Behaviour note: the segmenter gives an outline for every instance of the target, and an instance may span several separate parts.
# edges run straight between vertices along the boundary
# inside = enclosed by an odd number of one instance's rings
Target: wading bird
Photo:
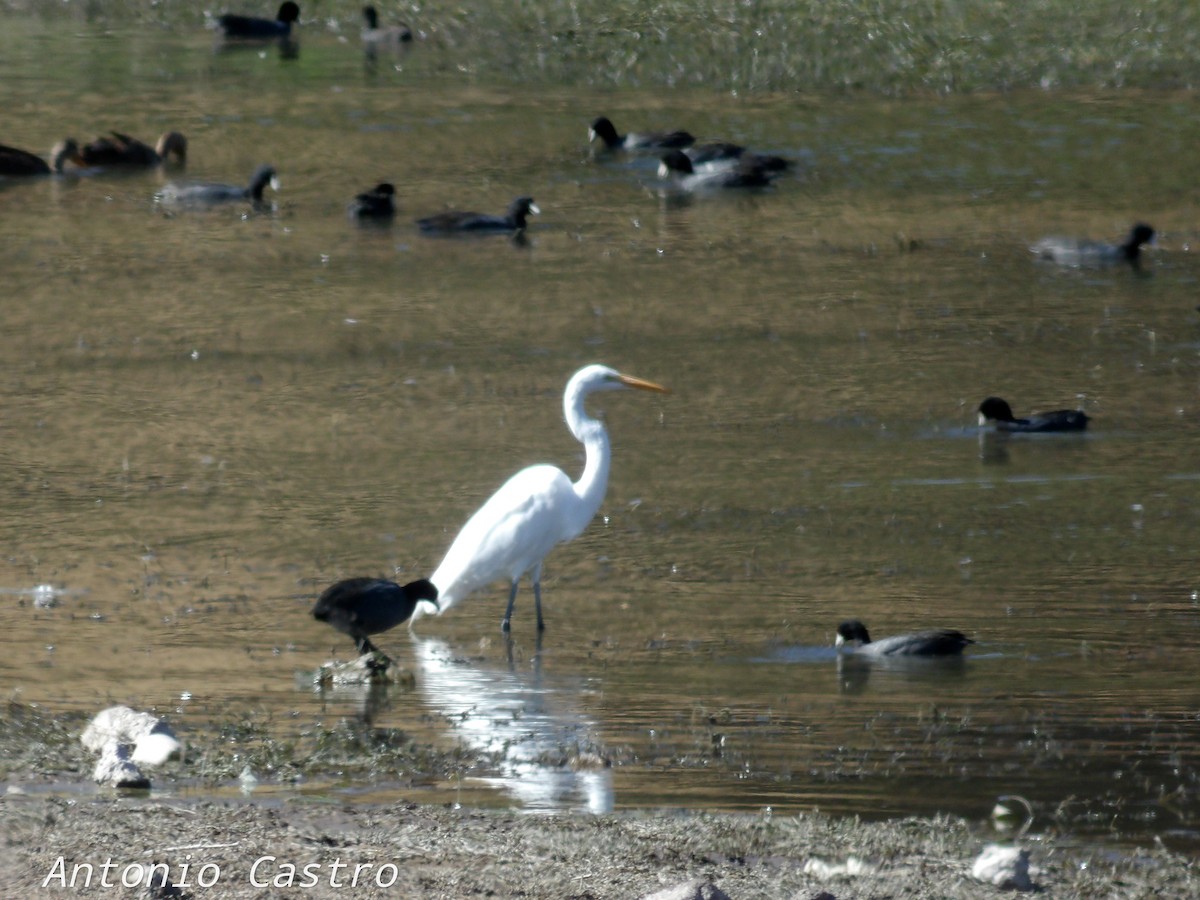
[[[586,413],[585,400],[591,393],[631,388],[666,393],[667,389],[657,384],[622,374],[603,365],[590,365],[577,371],[567,383],[562,404],[568,429],[585,447],[586,463],[581,477],[573,483],[563,471],[551,465],[533,465],[515,474],[466,522],[431,579],[438,590],[440,614],[473,592],[503,577],[510,583],[509,597],[501,628],[508,632],[520,578],[527,572],[531,574],[539,632],[545,629],[541,605],[541,577],[543,560],[555,545],[575,539],[594,517],[605,495],[611,460],[609,437],[603,424]]]
[[[849,646],[856,655],[875,657],[908,656],[949,656],[962,654],[964,647],[975,642],[958,631],[945,629],[933,630],[887,637],[873,643],[864,624],[858,620],[847,620],[837,626],[836,646],[840,649]]]
[[[360,654],[379,652],[368,637],[390,630],[410,618],[419,603],[428,601],[437,607],[438,590],[429,580],[421,579],[402,585],[388,580],[366,577],[359,577],[339,581],[321,593],[311,613],[317,620],[325,622],[353,639]]]

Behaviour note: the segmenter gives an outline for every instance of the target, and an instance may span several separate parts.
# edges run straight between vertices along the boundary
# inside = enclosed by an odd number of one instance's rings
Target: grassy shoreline
[[[384,22],[405,21],[444,56],[445,71],[453,76],[509,83],[560,83],[606,88],[695,87],[725,92],[867,92],[885,95],[967,93],[1029,89],[1189,89],[1199,83],[1200,6],[1159,2],[1132,6],[1108,0],[1083,5],[1047,0],[1035,3],[939,2],[844,0],[834,3],[720,0],[696,3],[625,0],[507,4],[486,0],[464,0],[452,5],[429,7],[414,3],[377,3]],[[4,0],[0,8],[8,16],[26,16],[112,28],[147,26],[183,31],[204,29],[203,8],[177,1],[130,0],[108,3]],[[361,4],[343,1],[302,4],[301,35],[357,37]],[[253,0],[228,6],[267,16],[274,15],[274,0]]]

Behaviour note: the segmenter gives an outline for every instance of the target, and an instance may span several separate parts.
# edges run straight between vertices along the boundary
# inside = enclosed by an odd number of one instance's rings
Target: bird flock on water
[[[587,398],[601,392],[635,390],[666,394],[665,387],[598,364],[578,370],[567,383],[562,405],[566,425],[585,450],[584,472],[575,480],[554,465],[533,465],[515,473],[465,522],[432,576],[401,584],[381,578],[357,577],[337,582],[320,595],[311,614],[352,638],[359,653],[380,653],[370,638],[426,614],[443,614],[474,593],[502,580],[509,588],[501,629],[510,631],[520,580],[529,575],[539,633],[546,627],[542,607],[542,563],[555,546],[577,538],[596,515],[605,495],[611,462],[611,450],[606,427],[584,409]],[[724,141],[700,143],[685,130],[620,133],[610,119],[600,115],[589,124],[588,139],[599,157],[652,154],[659,159],[658,175],[670,189],[692,195],[735,189],[768,190],[793,166],[788,159]],[[12,146],[0,145],[0,178],[15,179],[132,169],[182,170],[188,162],[188,139],[178,131],[165,132],[153,146],[115,130],[84,145],[69,137],[53,146],[48,159]],[[836,645],[867,657],[959,655],[973,641],[958,631],[935,630],[871,640],[864,623],[850,619],[836,626]],[[1155,240],[1154,228],[1138,222],[1121,243],[1057,237],[1043,238],[1030,248],[1036,258],[1065,266],[1140,265],[1143,247]],[[541,212],[532,196],[518,196],[502,214],[453,209],[417,218],[417,229],[426,235],[525,234],[531,216]],[[201,182],[170,182],[155,197],[166,208],[181,209],[245,202],[262,209],[266,188],[279,189],[275,167],[263,163],[245,185]],[[272,19],[228,13],[214,19],[213,28],[230,45],[278,42],[285,58],[298,52],[299,4],[286,0]],[[1001,433],[1076,432],[1086,430],[1090,417],[1081,410],[1063,409],[1017,418],[1006,400],[991,395],[978,405],[979,423]],[[388,223],[397,215],[395,185],[384,181],[354,197],[347,208],[351,219]],[[370,55],[384,48],[405,49],[415,41],[408,25],[381,25],[376,8],[363,8],[362,44]]]

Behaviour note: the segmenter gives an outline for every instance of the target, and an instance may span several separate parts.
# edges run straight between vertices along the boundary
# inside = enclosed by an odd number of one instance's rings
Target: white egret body
[[[563,399],[565,421],[574,436],[584,445],[586,457],[584,472],[575,483],[561,470],[551,465],[533,465],[515,474],[466,522],[431,579],[438,591],[437,613],[441,613],[475,591],[503,577],[510,583],[510,596],[501,627],[508,631],[520,578],[528,571],[532,578],[539,631],[544,628],[541,606],[541,576],[543,559],[556,544],[570,541],[579,535],[596,514],[606,492],[611,457],[609,439],[603,424],[585,413],[585,397],[594,392],[631,388],[667,392],[661,385],[628,376],[602,365],[590,365],[576,372],[568,382]],[[430,611],[423,603],[413,616]]]

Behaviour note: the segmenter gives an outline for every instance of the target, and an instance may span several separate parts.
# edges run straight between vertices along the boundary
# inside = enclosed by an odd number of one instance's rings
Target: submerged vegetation
[[[858,90],[887,94],[972,92],[1023,89],[1189,88],[1200,82],[1200,61],[1193,49],[1200,41],[1200,6],[1159,0],[1133,5],[1107,0],[1081,4],[1057,0],[1018,2],[883,0],[709,0],[699,3],[676,0],[537,0],[518,4],[485,0],[462,0],[451,5],[377,4],[384,22],[407,22],[421,38],[445,51],[439,64],[472,77],[509,82],[551,82],[602,87],[688,86],[740,92],[812,92]],[[101,4],[85,0],[1,0],[0,11],[54,17],[66,16],[112,27],[145,23],[180,28],[202,28],[203,9],[177,0],[130,0]],[[328,32],[355,36],[361,26],[361,4],[350,0],[302,6],[301,34]],[[252,0],[235,7],[264,11],[274,0]]]

